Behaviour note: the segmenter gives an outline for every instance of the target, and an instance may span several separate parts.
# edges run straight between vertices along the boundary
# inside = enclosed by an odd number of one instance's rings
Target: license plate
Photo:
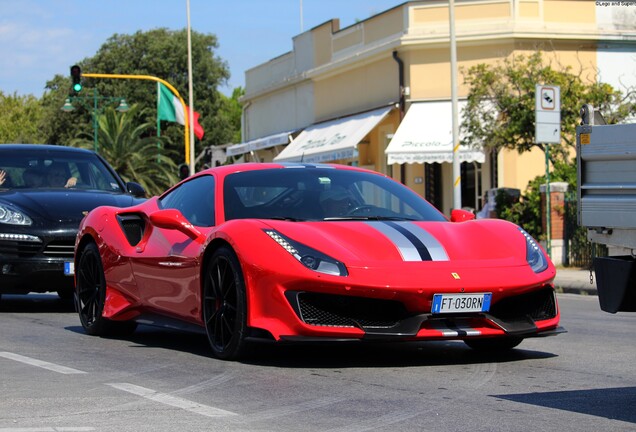
[[[434,294],[432,309],[432,313],[436,314],[443,313],[472,312],[485,312],[489,311],[492,294],[490,293],[476,293],[474,294]]]
[[[64,274],[68,276],[70,276],[74,275],[74,262],[65,262],[64,265]]]

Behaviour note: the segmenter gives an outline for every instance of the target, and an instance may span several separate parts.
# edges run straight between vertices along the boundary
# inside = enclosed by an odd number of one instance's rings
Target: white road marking
[[[64,374],[83,374],[87,372],[55,364],[9,352],[0,352],[0,356],[8,359],[16,361],[33,366],[39,367],[45,369]]]
[[[34,427],[32,428],[0,428],[0,432],[86,432],[93,431],[96,429],[92,427]]]
[[[213,407],[208,406],[201,404],[182,398],[163,393],[159,393],[154,390],[128,383],[111,383],[106,384],[117,389],[131,393],[153,401],[185,410],[191,412],[209,417],[233,416],[238,414],[232,412]]]

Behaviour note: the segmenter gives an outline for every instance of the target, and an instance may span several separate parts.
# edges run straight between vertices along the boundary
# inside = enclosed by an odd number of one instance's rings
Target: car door
[[[200,316],[200,260],[203,246],[201,242],[176,229],[162,228],[152,225],[150,237],[143,250],[131,262],[142,301],[160,312],[185,318],[195,322]],[[183,183],[158,200],[159,210],[177,209],[185,219],[204,235],[210,231],[215,224],[214,205],[214,177],[210,175],[202,175]]]

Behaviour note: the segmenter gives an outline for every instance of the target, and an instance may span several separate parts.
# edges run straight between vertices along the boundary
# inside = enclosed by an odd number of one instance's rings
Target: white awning
[[[251,152],[252,151],[274,147],[274,146],[288,144],[290,141],[290,135],[295,131],[287,131],[256,139],[246,142],[229,146],[226,150],[227,156],[236,156]]]
[[[325,162],[355,157],[357,153],[357,145],[388,113],[393,107],[385,107],[379,109],[313,125],[307,128],[273,159],[278,162],[305,162],[312,163]]]
[[[388,164],[419,163],[441,163],[446,162],[453,163],[452,116],[452,106],[450,101],[442,101],[440,102],[422,102],[412,103],[385,151],[388,158]],[[482,163],[486,160],[483,151],[477,149],[461,146],[459,152],[459,158],[461,162],[477,162]],[[458,101],[459,119],[466,104],[466,101]]]

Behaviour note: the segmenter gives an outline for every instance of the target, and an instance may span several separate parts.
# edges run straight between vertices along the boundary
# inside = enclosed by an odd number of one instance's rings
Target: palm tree
[[[138,105],[133,105],[127,113],[119,113],[112,107],[107,108],[98,118],[98,134],[99,152],[113,167],[125,181],[136,181],[144,187],[149,195],[156,195],[162,192],[168,187],[177,182],[177,166],[166,148],[167,138],[151,136],[149,130],[154,129],[154,125],[149,122],[138,124],[137,120],[143,118],[144,111],[140,110]],[[94,142],[85,138],[79,138],[72,141],[70,145],[92,149]]]

